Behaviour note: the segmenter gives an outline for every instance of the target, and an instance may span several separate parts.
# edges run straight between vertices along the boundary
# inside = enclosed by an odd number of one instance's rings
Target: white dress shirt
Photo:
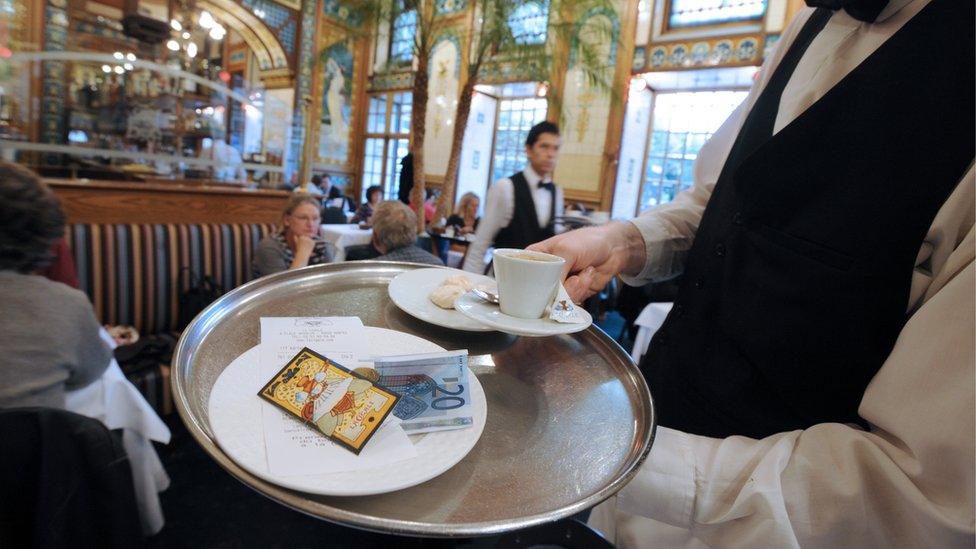
[[[976,237],[974,232],[976,173],[972,165],[932,223],[917,257],[908,309],[912,314],[887,360],[868,386],[858,412],[871,425],[868,431],[841,424],[823,424],[758,440],[741,437],[718,439],[696,436],[661,427],[647,461],[630,484],[615,498],[595,509],[590,523],[607,532],[619,547],[691,546],[752,547],[858,547],[973,546],[976,472],[976,354],[974,348],[976,285]],[[663,279],[680,272],[711,191],[745,117],[771,73],[813,10],[803,10],[784,33],[776,52],[767,61],[751,94],[702,150],[695,168],[695,185],[674,200],[632,221],[645,239],[648,261],[643,271],[629,282]],[[774,131],[781,129],[823,95],[927,4],[927,0],[892,0],[873,24],[861,23],[839,10],[806,51],[783,94]]]
[[[463,266],[464,270],[480,274],[484,272],[485,264],[484,259],[487,251],[500,231],[509,225],[514,216],[515,201],[514,186],[510,178],[504,178],[495,182],[488,191],[485,208],[485,214],[479,223],[474,242],[471,243]],[[544,179],[529,166],[526,166],[522,172],[531,190],[540,227],[544,227],[549,223],[553,197],[553,193],[546,189],[538,187],[540,183],[552,182],[550,175]],[[562,188],[555,186],[555,217],[561,217],[564,209]]]

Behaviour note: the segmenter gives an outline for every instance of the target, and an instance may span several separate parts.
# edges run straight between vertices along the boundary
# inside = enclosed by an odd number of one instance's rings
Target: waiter
[[[523,248],[551,237],[558,231],[554,220],[563,214],[563,191],[552,182],[552,175],[556,167],[561,141],[558,125],[544,120],[531,128],[525,141],[525,149],[528,165],[522,171],[495,182],[488,192],[484,216],[478,226],[475,240],[470,246],[465,261],[464,270],[481,274],[486,270],[484,256],[489,246],[500,248]]]
[[[832,9],[804,10],[787,31],[747,100],[718,131],[699,156],[694,187],[672,202],[631,221],[559,236],[535,248],[567,257],[567,288],[576,300],[598,290],[616,273],[634,284],[683,275],[675,305],[640,366],[652,391],[661,426],[640,486],[629,493],[627,510],[681,526],[710,545],[745,543],[779,545],[973,545],[973,464],[972,259],[974,132],[974,5],[950,0],[830,1]],[[941,357],[918,353],[943,349]]]

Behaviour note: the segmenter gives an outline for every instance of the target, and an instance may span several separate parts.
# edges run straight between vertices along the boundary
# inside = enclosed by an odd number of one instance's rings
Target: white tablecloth
[[[169,443],[171,435],[169,429],[135,387],[125,377],[117,362],[113,359],[102,377],[82,389],[66,392],[66,409],[99,420],[110,429],[123,429],[123,444],[131,464],[138,508],[144,535],[157,534],[165,524],[158,493],[168,488],[170,481],[150,441]],[[110,335],[103,328],[100,335],[113,349],[116,345]]]
[[[321,227],[321,233],[324,240],[335,246],[336,252],[334,260],[336,262],[344,261],[346,255],[345,248],[349,246],[369,244],[372,238],[372,229],[361,229],[355,224],[323,224]]]
[[[662,326],[674,303],[666,302],[656,302],[654,303],[649,303],[643,310],[634,323],[639,327],[635,338],[631,356],[635,362],[639,362],[641,358],[646,352],[651,339],[656,331]]]

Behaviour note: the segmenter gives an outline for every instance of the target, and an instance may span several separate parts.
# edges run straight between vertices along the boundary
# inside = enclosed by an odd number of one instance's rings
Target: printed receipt
[[[257,386],[252,397],[261,400],[262,413],[269,472],[277,476],[300,476],[375,468],[417,456],[417,452],[394,415],[389,415],[358,456],[332,442],[314,428],[289,415],[257,396]],[[365,329],[359,317],[277,317],[261,319],[260,379],[262,384],[273,376],[305,346],[350,370],[359,367],[362,360],[371,355]]]

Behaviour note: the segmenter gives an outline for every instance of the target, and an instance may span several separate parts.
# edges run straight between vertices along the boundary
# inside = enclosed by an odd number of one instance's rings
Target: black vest
[[[508,178],[512,181],[514,193],[514,208],[512,220],[508,225],[497,233],[494,243],[495,248],[524,248],[532,244],[554,236],[554,224],[556,197],[554,191],[551,203],[549,222],[545,227],[540,227],[532,191],[522,172],[518,172]]]
[[[797,119],[772,136],[780,96],[801,55],[831,15],[819,9],[801,31],[750,112],[734,144],[701,220],[673,309],[640,364],[653,394],[661,425],[712,437],[744,435],[756,438],[826,422],[861,422],[857,410],[865,389],[890,352],[905,319],[915,258],[935,215],[974,159],[974,2],[933,1]]]

